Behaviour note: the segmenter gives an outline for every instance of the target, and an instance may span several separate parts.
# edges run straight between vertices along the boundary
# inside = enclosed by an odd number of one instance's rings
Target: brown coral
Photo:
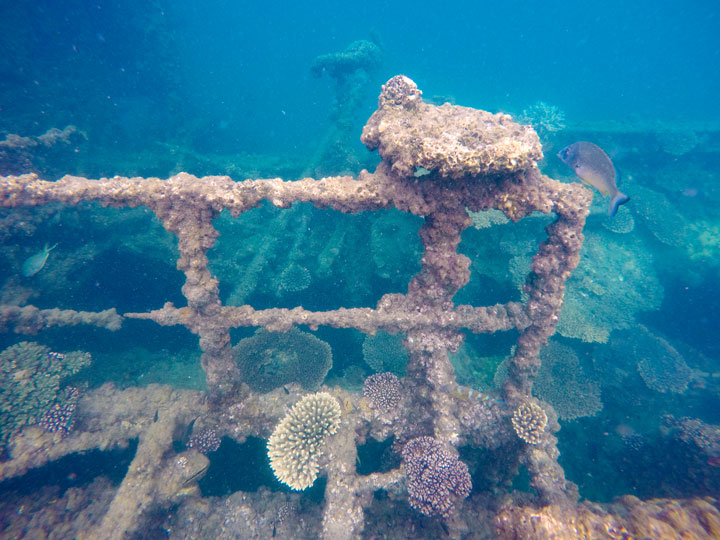
[[[520,405],[514,412],[511,421],[516,434],[527,443],[532,445],[536,445],[542,442],[545,428],[548,422],[548,417],[544,410],[538,405],[530,401],[526,401]]]

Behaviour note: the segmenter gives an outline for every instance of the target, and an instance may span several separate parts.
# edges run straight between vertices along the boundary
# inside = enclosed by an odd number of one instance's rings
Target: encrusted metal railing
[[[166,449],[171,445],[174,430],[199,414],[212,419],[223,433],[241,440],[248,435],[267,437],[285,405],[297,399],[296,391],[271,401],[244,386],[231,352],[230,329],[247,325],[281,332],[297,325],[354,328],[369,335],[379,330],[403,334],[410,357],[403,385],[407,395],[397,411],[378,422],[378,414],[360,406],[358,396],[334,389],[345,405],[342,428],[328,443],[324,468],[328,478],[323,529],[326,538],[354,538],[363,528],[363,509],[374,489],[402,489],[403,469],[362,478],[355,473],[356,437],[367,434],[400,439],[429,434],[453,452],[456,444],[479,444],[472,415],[461,414],[457,400],[444,389],[456,381],[448,354],[459,349],[465,331],[484,334],[517,328],[519,337],[502,395],[508,408],[494,411],[493,428],[514,436],[508,474],[524,463],[542,502],[574,502],[577,494],[558,463],[553,417],[535,444],[521,442],[512,431],[511,413],[531,398],[532,379],[539,366],[538,352],[552,334],[563,302],[564,283],[578,262],[591,193],[579,184],[564,184],[541,175],[535,163],[542,155],[537,137],[531,128],[513,123],[510,117],[447,104],[439,107],[423,103],[414,82],[399,75],[384,85],[379,107],[363,131],[363,142],[384,158],[375,173],[362,172],[357,178],[335,177],[289,181],[274,179],[236,181],[222,175],[200,178],[182,173],[168,179],[115,177],[96,180],[69,176],[50,183],[31,175],[0,178],[0,206],[7,208],[94,201],[109,207],[148,207],[178,239],[178,269],[185,273],[185,306],[166,305],[152,312],[117,314],[113,309],[98,314],[59,310],[38,310],[30,306],[0,306],[0,328],[32,333],[51,325],[88,323],[116,330],[125,318],[144,319],[163,325],[182,325],[198,336],[210,400],[189,391],[171,392],[172,408],[159,403],[149,411],[137,409],[124,430],[108,425],[105,438],[100,414],[93,416],[93,392],[84,398],[86,415],[96,419],[95,437],[80,432],[64,438],[26,430],[15,438],[10,460],[0,464],[0,478],[12,476],[64,454],[94,447],[109,447],[139,436],[138,454],[105,519],[88,536],[111,538],[140,526],[152,499],[170,501],[175,494],[159,488],[165,470],[173,470]],[[411,279],[406,294],[387,294],[373,307],[314,312],[299,308],[257,310],[250,306],[224,306],[219,299],[218,283],[208,268],[207,253],[219,235],[212,223],[224,209],[236,217],[266,200],[283,209],[298,201],[346,213],[393,208],[425,218],[419,232],[424,248],[420,272]],[[457,253],[460,235],[472,223],[466,210],[479,211],[497,208],[515,222],[534,212],[555,213],[525,282],[526,301],[488,306],[454,305],[453,296],[469,279],[469,258]],[[41,455],[21,450],[40,445],[53,447]],[[136,505],[120,504],[129,497],[139,499]]]

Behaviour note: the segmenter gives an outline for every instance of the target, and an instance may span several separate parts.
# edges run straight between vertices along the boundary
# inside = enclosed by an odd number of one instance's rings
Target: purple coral
[[[71,401],[62,405],[56,404],[43,414],[38,421],[38,425],[47,432],[60,432],[63,436],[67,436],[71,432],[74,425],[75,415],[76,401]]]
[[[441,444],[431,437],[423,436],[411,440],[405,446],[402,452],[407,475],[409,500],[412,507],[429,516],[436,515],[447,517],[454,508],[456,500],[467,497],[472,489],[471,479],[466,465],[442,449]]]
[[[371,408],[378,409],[384,411],[389,411],[397,406],[401,399],[400,386],[400,382],[397,376],[390,372],[386,372],[371,375],[365,381],[363,388],[363,395],[368,401]]]
[[[220,438],[215,430],[210,428],[201,431],[191,436],[188,442],[188,447],[196,449],[199,452],[206,455],[219,449],[221,442]]]

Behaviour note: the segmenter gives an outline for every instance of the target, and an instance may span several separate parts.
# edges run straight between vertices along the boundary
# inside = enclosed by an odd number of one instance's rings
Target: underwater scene
[[[410,2],[244,1],[23,0],[0,7],[0,539],[589,539],[720,539],[720,6],[714,2]]]

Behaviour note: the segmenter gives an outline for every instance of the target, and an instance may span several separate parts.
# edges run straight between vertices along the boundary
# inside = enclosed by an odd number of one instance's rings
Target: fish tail
[[[611,199],[609,203],[608,214],[610,217],[615,216],[618,210],[619,206],[629,201],[631,199],[626,195],[618,190]]]

